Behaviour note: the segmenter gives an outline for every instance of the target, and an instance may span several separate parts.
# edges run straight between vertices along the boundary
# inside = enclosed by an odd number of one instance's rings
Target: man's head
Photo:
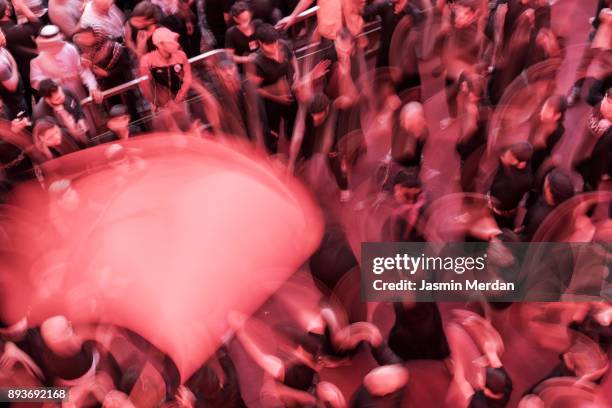
[[[180,46],[178,39],[179,35],[176,33],[164,27],[161,27],[156,29],[153,33],[152,38],[153,43],[159,51],[171,54],[179,50]]]
[[[89,27],[80,30],[73,35],[73,43],[80,48],[86,48],[91,47],[95,45],[97,41],[96,34],[93,28]]]
[[[41,149],[46,148],[59,146],[62,142],[62,135],[61,130],[53,119],[53,118],[46,117],[38,120],[35,124],[33,130],[33,139],[36,146]]]
[[[45,343],[51,350],[55,354],[66,357],[76,354],[80,349],[82,343],[75,334],[69,321],[63,316],[56,316],[46,319],[41,325],[40,330],[42,338]]]
[[[92,4],[96,11],[101,14],[107,14],[114,3],[114,0],[92,0]]]
[[[148,1],[142,1],[136,5],[132,11],[131,15],[129,20],[131,25],[138,30],[146,29],[148,27],[157,23],[161,20],[161,16],[159,8]]]
[[[236,65],[231,59],[227,58],[223,58],[218,62],[217,67],[217,72],[219,76],[221,83],[229,89],[238,90],[240,83],[240,78],[238,70]]]
[[[544,200],[550,205],[557,205],[565,201],[574,195],[574,188],[570,178],[565,173],[558,169],[554,169],[549,172],[545,179],[543,187]]]
[[[39,94],[49,106],[53,107],[57,107],[63,104],[65,100],[65,95],[61,87],[60,87],[51,79],[43,79],[39,84],[39,88],[38,90]]]
[[[107,127],[112,131],[116,133],[123,133],[128,130],[129,127],[130,117],[126,107],[120,104],[121,105],[115,105],[110,109],[109,114],[109,118],[107,123]]]
[[[426,121],[423,106],[418,102],[408,102],[401,110],[399,119],[401,127],[405,130],[410,130],[416,133],[420,133],[426,125]]]
[[[553,95],[546,100],[541,109],[539,113],[540,119],[543,122],[558,122],[563,116],[567,108],[566,98],[560,95]]]
[[[330,100],[325,94],[321,93],[316,93],[309,104],[308,111],[313,121],[314,126],[319,126],[323,124],[329,114]]]
[[[600,105],[600,111],[603,117],[604,118],[610,121],[612,121],[612,88],[611,86],[605,93]]]
[[[237,26],[244,27],[248,26],[251,22],[252,18],[252,13],[248,4],[244,1],[237,1],[231,8],[231,15],[233,19]]]
[[[278,32],[272,25],[268,24],[261,24],[256,30],[256,36],[260,44],[262,51],[268,55],[277,53],[279,43],[278,41],[280,37]]]
[[[36,40],[36,44],[39,51],[43,51],[49,53],[54,54],[62,50],[64,44],[63,37],[58,27],[54,25],[47,25],[42,27]]]
[[[407,369],[401,365],[397,364],[378,367],[370,371],[363,379],[363,383],[368,392],[375,396],[384,396],[399,390],[406,385],[409,379],[409,373]]]
[[[501,156],[501,160],[503,164],[509,167],[514,167],[518,169],[525,169],[530,161],[533,154],[533,148],[531,144],[523,141],[523,142],[514,143],[505,149]]]
[[[503,367],[496,368],[488,367],[486,370],[486,379],[484,391],[485,396],[490,399],[503,401],[507,401],[510,399],[510,395],[512,391],[512,382],[508,374]]]

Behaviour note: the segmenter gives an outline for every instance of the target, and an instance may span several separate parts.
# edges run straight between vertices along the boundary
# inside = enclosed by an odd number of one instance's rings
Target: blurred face
[[[549,177],[547,176],[545,180],[543,188],[544,196],[545,201],[550,205],[554,205],[554,197],[551,191]]]
[[[454,22],[455,27],[459,28],[463,28],[468,26],[475,20],[476,16],[476,12],[470,8],[462,5],[455,5],[453,9],[455,17]]]
[[[233,18],[236,24],[237,25],[241,27],[246,27],[250,24],[252,17],[251,12],[249,11],[243,11],[243,12]]]
[[[166,53],[171,54],[179,50],[180,48],[180,44],[176,41],[163,41],[158,45],[158,49]]]
[[[526,168],[527,164],[527,162],[519,161],[513,153],[509,150],[508,150],[502,155],[501,159],[504,164],[508,166],[517,168],[518,169],[522,169]]]
[[[129,115],[123,115],[116,117],[112,118],[107,122],[107,126],[111,131],[116,132],[122,131],[127,129],[129,125],[129,119],[130,119]]]
[[[74,41],[77,46],[82,47],[90,47],[94,45],[96,41],[95,35],[91,32],[82,32],[74,37]]]
[[[141,16],[135,16],[130,18],[130,24],[135,28],[138,30],[142,30],[154,24],[154,21]]]
[[[63,104],[65,100],[65,95],[62,89],[60,88],[59,88],[49,96],[44,98],[47,103],[52,106],[59,106]]]
[[[114,0],[92,0],[94,6],[98,12],[105,14],[109,11],[114,2]]]
[[[61,145],[62,140],[62,134],[60,128],[57,126],[55,126],[41,133],[40,138],[41,143],[45,146],[49,147],[53,147]]]
[[[540,113],[540,118],[542,122],[555,122],[560,118],[561,114],[558,112],[556,110],[547,100],[544,105],[542,107]]]
[[[400,185],[394,185],[394,197],[397,202],[403,204],[412,203],[416,201],[421,192],[421,188],[417,187],[404,187]]]
[[[2,30],[0,30],[0,47],[5,47],[6,45],[6,38]]]
[[[227,65],[219,68],[219,75],[222,82],[223,83],[230,87],[236,86],[239,78],[237,68],[235,65]]]
[[[261,42],[260,43],[261,48],[264,53],[270,55],[276,54],[279,48],[279,44],[277,40],[275,42],[268,44]]]

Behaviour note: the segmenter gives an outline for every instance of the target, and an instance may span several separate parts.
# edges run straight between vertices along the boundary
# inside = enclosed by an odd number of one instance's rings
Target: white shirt
[[[93,6],[91,1],[86,4],[79,24],[81,28],[94,27],[106,33],[110,38],[115,39],[120,38],[124,36],[124,24],[125,18],[123,14],[116,5],[113,4],[106,15],[102,15],[97,12]]]

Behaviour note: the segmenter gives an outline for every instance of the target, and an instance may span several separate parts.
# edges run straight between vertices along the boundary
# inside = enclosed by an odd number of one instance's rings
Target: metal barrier
[[[139,87],[142,82],[150,80],[148,76],[140,76],[126,83],[107,89],[102,92],[103,100],[103,104],[107,103],[109,98],[120,95],[125,102],[126,93],[133,91],[139,93]],[[319,7],[315,6],[299,14],[294,25],[290,29],[297,30],[305,30],[310,33],[316,22],[316,13]],[[100,108],[94,104],[92,97],[86,97],[81,102],[82,107],[90,110],[92,116],[96,122],[96,135],[94,139],[102,137],[106,132],[99,132],[105,128],[104,115],[100,115]],[[299,61],[325,51],[331,46],[324,48],[319,48],[320,42],[314,42],[295,49],[296,56]],[[212,57],[225,53],[225,49],[221,48],[212,50],[188,59],[191,65],[200,63]],[[359,36],[370,36],[380,31],[380,23],[377,21],[365,25],[363,31]],[[140,119],[131,123],[132,124],[147,123],[153,118],[154,114],[147,110],[145,102],[140,108],[145,108],[140,112]],[[192,103],[200,98],[196,97],[186,101]]]

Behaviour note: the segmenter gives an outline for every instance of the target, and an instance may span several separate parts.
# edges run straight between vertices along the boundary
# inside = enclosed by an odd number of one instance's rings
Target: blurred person
[[[106,35],[109,39],[120,42],[124,42],[124,31],[123,26],[125,18],[120,9],[114,4],[114,0],[91,0],[85,4],[79,23],[79,28],[93,28]]]
[[[541,166],[551,155],[553,150],[561,139],[565,131],[563,123],[567,106],[564,96],[558,95],[552,95],[546,99],[540,110],[532,117],[529,141],[532,145],[534,149],[531,165],[534,175],[536,175]]]
[[[216,74],[212,83],[212,90],[219,104],[224,109],[220,109],[220,124],[223,130],[233,135],[241,136],[253,142],[262,143],[265,138],[270,138],[265,107],[261,97],[254,86],[248,79],[241,77],[237,66],[230,58],[222,58],[214,69]]]
[[[583,86],[587,78],[589,68],[596,63],[600,66],[599,76],[588,95],[587,103],[594,105],[600,100],[596,94],[597,88],[601,88],[605,89],[610,86],[610,72],[612,65],[610,54],[612,46],[610,38],[612,37],[612,1],[608,0],[600,0],[598,4],[598,8],[592,24],[593,28],[589,35],[589,40],[584,50],[578,67],[575,75],[575,79],[567,100],[569,106],[573,106],[581,96]],[[606,77],[608,82],[606,87]]]
[[[246,63],[250,61],[249,55],[257,50],[260,47],[255,34],[259,21],[253,21],[252,14],[249,4],[244,1],[238,1],[231,7],[231,15],[236,25],[229,27],[225,35],[225,47],[232,55],[236,63]]]
[[[258,91],[264,100],[269,128],[273,137],[266,141],[266,146],[270,152],[277,153],[277,140],[281,132],[281,118],[284,122],[285,138],[291,138],[297,110],[297,105],[292,88],[299,75],[299,70],[296,58],[294,54],[286,43],[280,40],[279,34],[274,27],[268,24],[261,24],[257,29],[256,34],[260,47],[256,52],[252,61],[254,65],[246,70],[252,83],[258,87]]]
[[[397,408],[401,407],[410,377],[408,369],[397,363],[393,364],[389,364],[374,368],[363,377],[363,381],[353,395],[349,406],[352,408],[372,407],[380,407]]]
[[[48,318],[44,321],[32,339],[33,345],[32,358],[40,365],[45,377],[45,385],[50,386],[61,386],[89,388],[90,381],[95,379],[97,375],[103,372],[109,375],[111,381],[118,381],[120,370],[114,358],[97,342],[83,339],[73,328],[71,322],[63,316],[59,315]],[[73,201],[78,200],[78,196],[73,197],[74,191],[67,180],[58,180],[49,186],[49,192],[53,199],[62,201],[64,206],[74,206]],[[112,382],[110,386],[115,389]]]
[[[609,88],[600,103],[594,107],[587,120],[587,130],[584,139],[578,149],[573,160],[574,168],[580,173],[583,178],[585,186],[584,190],[596,190],[601,182],[609,179],[612,172],[610,150],[612,146],[612,88]]]
[[[500,227],[514,230],[515,227],[514,222],[518,209],[527,192],[531,189],[533,180],[532,173],[530,167],[530,161],[533,154],[533,147],[527,142],[519,142],[506,147],[502,152],[499,159],[499,167],[495,175],[489,191],[489,196],[491,200],[490,206]]]
[[[485,80],[480,76],[471,77],[462,76],[459,81],[459,93],[457,97],[460,121],[460,134],[457,141],[456,150],[460,157],[461,161],[461,187],[465,192],[475,191],[475,180],[483,154],[485,153],[489,120],[492,114],[491,109],[482,103],[484,90]]]
[[[35,122],[32,136],[35,148],[39,154],[41,161],[51,160],[60,156],[74,152],[79,149],[77,144],[68,136],[62,130],[52,118],[41,118]]]
[[[61,86],[66,88],[80,100],[84,99],[87,95],[85,87],[89,90],[90,95],[98,104],[102,99],[102,95],[99,89],[98,84],[91,70],[82,66],[80,56],[75,46],[63,40],[58,27],[52,25],[48,25],[42,28],[36,40],[39,52],[38,56],[31,60],[30,75],[30,81],[33,88],[38,90],[40,82],[45,79],[51,78]]]
[[[101,135],[98,140],[99,143],[105,143],[115,141],[121,141],[126,140],[139,133],[139,129],[137,127],[130,124],[130,115],[126,106],[119,104],[111,107],[109,111],[108,120],[106,126],[109,130]]]
[[[418,172],[421,166],[423,151],[429,135],[429,133],[423,107],[419,102],[410,102],[402,107],[399,114],[395,131],[392,138],[391,153],[391,157],[395,162],[408,169],[412,168]]]
[[[486,61],[480,58],[481,52],[486,42],[486,38],[480,28],[479,21],[481,17],[478,1],[474,0],[460,0],[451,4],[452,13],[444,20],[436,39],[436,47],[442,50],[441,55],[442,65],[440,69],[445,71],[446,97],[449,116],[440,123],[442,128],[446,128],[458,116],[457,96],[460,91],[460,79],[464,77],[473,78],[483,74],[487,65]]]
[[[82,0],[49,0],[48,4],[49,6],[49,12],[48,12],[50,23],[58,27],[62,33],[66,38],[72,38],[72,36],[79,28],[79,21],[81,17],[84,5]]]
[[[542,193],[537,197],[537,201],[530,206],[527,211],[523,222],[524,228],[521,235],[524,241],[530,241],[539,227],[549,214],[559,205],[570,198],[574,195],[574,187],[568,175],[557,169],[553,169],[545,177],[542,189]]]
[[[82,66],[92,71],[102,91],[121,85],[134,79],[132,63],[127,48],[122,45],[118,42],[110,39],[101,31],[97,28],[90,27],[77,31],[73,37],[73,42],[79,49],[81,53],[81,60]],[[120,103],[124,100],[134,120],[139,117],[138,103],[140,98],[138,94],[132,90],[128,90],[122,96],[117,95],[107,98],[107,103],[111,105]]]
[[[66,89],[61,87],[54,81],[50,79],[45,79],[39,83],[39,94],[41,98],[34,108],[33,113],[33,117],[34,121],[47,117],[52,117],[61,128],[66,133],[81,146],[87,145],[89,141],[88,128],[80,103],[73,93]]]
[[[34,19],[18,24],[13,21],[9,4],[6,0],[0,1],[0,28],[5,36],[6,42],[5,46],[14,58],[22,81],[22,85],[24,89],[24,100],[29,112],[31,112],[32,104],[31,100],[33,95],[32,88],[29,81],[30,75],[30,61],[38,55],[34,38],[37,34],[40,27],[40,22]]]
[[[167,113],[171,115],[181,128],[187,128],[188,116],[185,105],[185,101],[192,82],[191,68],[186,55],[181,49],[178,40],[178,35],[164,27],[156,28],[152,36],[152,40],[157,50],[145,54],[140,61],[140,71],[141,75],[149,77],[149,81],[141,82],[141,88],[146,99],[152,104],[154,113],[167,108]],[[162,117],[161,121],[165,122],[165,126],[169,126],[168,117]]]
[[[376,16],[380,17],[382,29],[380,40],[380,45],[378,50],[376,66],[381,67],[389,66],[390,56],[390,52],[398,52],[391,49],[392,40],[394,33],[400,22],[405,18],[409,20],[408,25],[413,28],[423,21],[424,17],[421,11],[415,4],[413,0],[387,0],[380,2],[373,2],[365,8],[364,17],[366,21],[373,20]],[[408,39],[404,37],[404,42]]]
[[[317,34],[322,39],[323,44],[332,42],[336,37],[346,23],[348,28],[353,35],[358,35],[361,31],[363,24],[360,14],[363,10],[364,2],[358,0],[356,5],[352,5],[352,0],[316,0],[317,9]],[[276,24],[276,28],[280,30],[286,30],[295,24],[300,14],[307,10],[309,6],[313,5],[315,0],[299,0],[289,15],[283,18]]]
[[[27,112],[27,108],[24,96],[24,89],[21,80],[17,64],[10,52],[5,48],[6,44],[6,38],[0,29],[0,97],[2,100],[9,119],[15,119],[20,112]]]
[[[424,242],[425,239],[422,233],[422,228],[419,223],[424,214],[429,202],[427,194],[423,189],[422,183],[414,172],[407,171],[402,169],[393,177],[390,184],[387,188],[388,194],[392,196],[394,209],[392,213],[383,225],[382,240],[390,242]]]
[[[164,19],[164,25],[171,30],[179,34],[179,42],[182,48],[189,57],[191,57],[199,54],[201,45],[200,40],[200,33],[205,30],[196,30],[197,20],[195,13],[192,9],[194,5],[194,1],[172,0],[150,0],[154,5],[160,9]]]

